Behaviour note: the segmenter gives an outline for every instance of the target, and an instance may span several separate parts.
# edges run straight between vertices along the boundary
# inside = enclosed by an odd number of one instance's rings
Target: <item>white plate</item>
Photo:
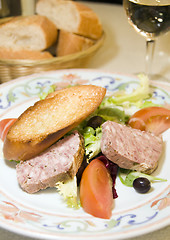
[[[84,212],[81,208],[77,210],[68,208],[56,191],[56,189],[47,189],[35,194],[28,194],[21,190],[17,182],[14,162],[7,162],[3,159],[2,152],[0,158],[0,226],[10,231],[25,235],[30,237],[44,239],[94,239],[98,240],[103,239],[124,239],[153,231],[161,228],[170,224],[170,215],[168,211],[168,200],[170,193],[169,181],[170,177],[169,171],[170,167],[170,162],[168,158],[170,157],[170,134],[169,130],[163,136],[166,147],[165,151],[160,161],[159,166],[154,175],[168,179],[168,182],[154,183],[152,191],[146,194],[138,194],[131,188],[123,186],[117,177],[116,186],[117,192],[119,196],[115,201],[115,205],[111,219],[107,220],[92,217]],[[59,86],[64,86],[81,83],[99,85],[106,87],[110,91],[117,91],[122,88],[130,91],[139,85],[139,81],[136,77],[93,70],[80,70],[73,69],[69,70],[62,70],[24,77],[12,81],[5,84],[0,85],[0,119],[11,117],[18,117],[20,113],[29,106],[39,99],[38,95],[43,91],[47,91],[48,87],[52,84],[58,82]],[[152,101],[162,104],[170,104],[170,98],[168,92],[170,92],[170,85],[159,82],[159,87],[151,86],[153,92]]]

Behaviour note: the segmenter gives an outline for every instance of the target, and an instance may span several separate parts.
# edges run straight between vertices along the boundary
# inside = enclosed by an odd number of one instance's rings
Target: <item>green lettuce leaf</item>
[[[120,110],[119,108],[113,106],[113,107],[106,106],[104,107],[99,108],[99,111],[98,109],[97,115],[100,116],[106,121],[108,120],[120,123],[124,123],[128,121],[129,117],[129,116],[125,114],[124,110]]]
[[[125,93],[125,91],[120,92],[119,96],[115,97],[112,96],[107,99],[108,102],[110,102],[110,104],[122,104],[124,102],[135,102],[143,100],[148,98],[150,93],[149,86],[149,80],[147,76],[143,74],[139,74],[138,76],[140,81],[140,86],[131,93],[129,94]]]
[[[46,92],[42,92],[39,96],[40,100],[41,100],[45,99],[48,95],[49,94],[55,91],[56,87],[56,85],[52,85],[48,88],[50,89]]]
[[[65,182],[58,182],[56,183],[56,187],[58,191],[59,194],[63,197],[67,204],[67,206],[73,208],[78,209],[80,206],[80,204],[78,200],[77,191],[77,180],[76,175],[74,178],[69,180]]]
[[[85,142],[85,152],[87,160],[88,161],[92,158],[99,154],[101,150],[100,144],[101,146],[102,129],[103,128],[99,127],[94,130],[94,129],[90,127],[86,127],[84,130],[83,135]]]
[[[121,182],[125,185],[129,187],[132,187],[133,185],[133,181],[137,178],[142,177],[147,178],[150,182],[161,181],[167,181],[166,179],[160,178],[150,175],[142,173],[137,171],[133,171],[124,169],[120,169],[119,172],[119,178]]]

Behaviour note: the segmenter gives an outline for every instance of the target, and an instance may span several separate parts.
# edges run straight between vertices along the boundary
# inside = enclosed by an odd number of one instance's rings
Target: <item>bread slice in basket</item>
[[[10,129],[8,133],[4,142],[3,151],[5,159],[10,160],[26,160],[31,158],[42,152],[75,127],[88,116],[95,111],[102,101],[106,93],[106,89],[102,87],[91,85],[82,85],[78,86],[75,86],[57,91],[48,96],[46,99],[38,101],[32,106],[27,109],[18,119]]]
[[[34,16],[18,17],[14,17],[10,19],[4,23],[0,25],[0,47],[11,48],[14,50],[33,50],[40,51],[45,49],[52,45],[56,41],[58,32],[56,27],[47,17],[38,15],[32,15]]]
[[[101,23],[98,17],[92,9],[85,5],[74,1],[66,0],[68,1],[62,0],[39,0],[36,5],[36,10],[37,14],[42,15],[47,17],[55,24],[57,28],[84,36],[94,39],[98,39],[102,36],[102,32],[103,32]]]
[[[91,39],[66,31],[62,30],[60,30],[58,41],[57,50],[56,55],[59,56],[63,56],[71,54],[82,51],[87,49],[93,45],[94,45],[95,41]]]
[[[50,52],[46,51],[42,51],[28,50],[13,50],[13,48],[8,48],[0,47],[0,59],[6,59],[4,60],[13,59],[17,59],[24,60],[22,59],[31,60],[35,60],[46,59],[53,58],[53,56]]]

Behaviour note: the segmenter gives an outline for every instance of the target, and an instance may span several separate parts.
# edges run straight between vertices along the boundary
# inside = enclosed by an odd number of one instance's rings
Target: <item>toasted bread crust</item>
[[[5,140],[3,150],[5,159],[10,160],[26,160],[32,158],[46,149],[54,143],[72,129],[76,127],[76,126],[93,112],[95,111],[102,101],[106,93],[106,89],[101,87],[90,85],[81,85],[60,90],[55,92],[50,95],[44,100],[40,100],[30,107],[23,113],[9,130]]]

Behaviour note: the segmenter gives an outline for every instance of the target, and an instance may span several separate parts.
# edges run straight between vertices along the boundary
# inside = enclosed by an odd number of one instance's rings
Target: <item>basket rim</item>
[[[21,59],[0,59],[0,64],[10,65],[27,66],[31,66],[33,67],[37,65],[51,64],[56,63],[63,63],[67,61],[71,61],[82,58],[90,56],[90,54],[91,54],[100,48],[104,42],[106,35],[105,31],[103,31],[102,35],[96,42],[96,43],[87,49],[82,51],[64,56],[59,57],[55,57],[48,59],[33,60]]]

